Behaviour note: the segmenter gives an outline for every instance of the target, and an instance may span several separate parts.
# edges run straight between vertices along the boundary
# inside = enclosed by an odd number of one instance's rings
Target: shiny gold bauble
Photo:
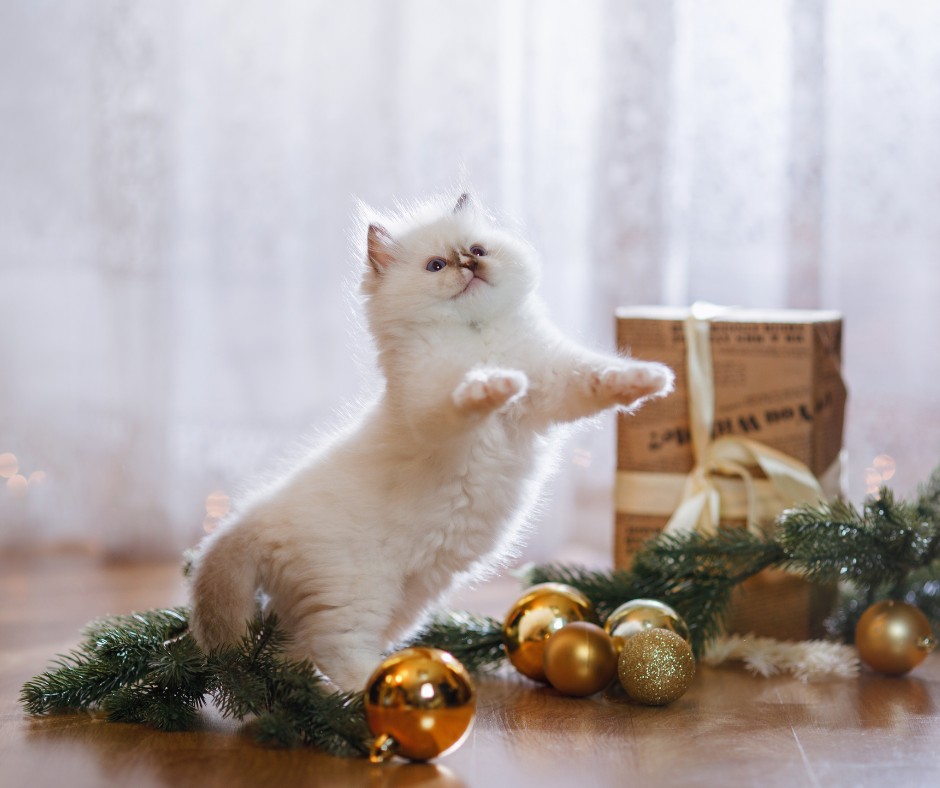
[[[887,601],[871,605],[863,614],[856,627],[855,640],[861,659],[873,670],[890,675],[902,675],[920,664],[936,645],[928,619],[918,608],[901,601]]]
[[[607,633],[613,638],[619,652],[628,639],[641,632],[650,629],[663,628],[674,632],[690,643],[689,629],[684,621],[673,608],[659,601],[648,599],[635,599],[621,605],[612,612],[605,622],[604,627]]]
[[[475,713],[475,687],[469,674],[460,662],[447,652],[432,648],[415,647],[396,652],[382,662],[369,679],[365,694],[365,709],[370,730],[377,736],[369,758],[374,762],[381,762],[395,755],[421,761],[430,759],[456,749],[468,735]]]
[[[620,653],[618,668],[619,677],[624,689],[633,700],[650,705],[663,705],[679,699],[689,688],[695,673],[695,662],[690,646],[682,637],[667,629],[650,629],[635,635],[626,642]]]
[[[597,622],[593,605],[588,598],[575,588],[561,583],[543,583],[532,587],[514,604],[505,617],[502,629],[503,639],[507,654],[514,667],[522,674],[536,681],[547,682],[543,667],[543,650],[548,638],[567,624],[577,621]]]
[[[580,697],[594,694],[606,688],[617,674],[617,652],[610,636],[598,625],[584,621],[568,623],[549,637],[545,644],[543,658],[543,670],[550,684],[564,694]]]

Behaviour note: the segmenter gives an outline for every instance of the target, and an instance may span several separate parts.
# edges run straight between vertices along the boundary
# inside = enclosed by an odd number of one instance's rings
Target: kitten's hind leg
[[[293,634],[289,657],[295,660],[310,660],[334,684],[344,691],[363,691],[368,678],[381,661],[385,644],[382,637],[387,625],[382,602],[357,601],[354,605],[332,608],[309,615],[298,623]]]
[[[255,594],[258,587],[266,548],[259,538],[257,525],[252,520],[240,520],[205,539],[194,563],[192,573],[190,630],[199,645],[207,651],[238,642],[257,609]]]

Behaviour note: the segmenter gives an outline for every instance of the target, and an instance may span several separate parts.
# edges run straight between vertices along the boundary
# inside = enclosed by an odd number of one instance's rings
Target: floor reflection
[[[221,729],[210,717],[199,730],[173,734],[158,733],[143,725],[107,723],[101,715],[68,714],[30,718],[26,726],[21,758],[34,762],[38,759],[57,762],[59,772],[69,774],[71,762],[80,773],[87,773],[88,755],[92,757],[101,785],[119,784],[237,788],[241,786],[256,788],[260,785],[320,786],[327,785],[362,786],[369,788],[463,788],[464,784],[448,767],[432,763],[419,764],[396,761],[376,766],[361,759],[342,759],[309,750],[280,750],[259,746],[244,733]]]
[[[859,680],[857,707],[861,725],[865,728],[880,728],[898,732],[904,732],[920,725],[922,718],[933,713],[935,706],[926,687],[918,678],[908,676],[900,677],[892,677],[877,675],[863,675]]]

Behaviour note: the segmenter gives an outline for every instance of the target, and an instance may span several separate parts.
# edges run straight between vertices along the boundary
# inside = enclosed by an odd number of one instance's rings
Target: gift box
[[[846,391],[841,375],[842,316],[834,311],[726,309],[698,303],[691,308],[629,307],[616,311],[619,350],[636,358],[666,363],[676,374],[676,390],[668,397],[645,404],[637,413],[619,415],[616,497],[615,565],[625,569],[644,540],[665,530],[676,532],[690,528],[761,527],[771,522],[787,505],[839,495],[842,484],[842,436]],[[790,639],[817,637],[834,596],[834,588],[818,587],[781,571],[766,571],[739,587],[727,622],[727,630]]]

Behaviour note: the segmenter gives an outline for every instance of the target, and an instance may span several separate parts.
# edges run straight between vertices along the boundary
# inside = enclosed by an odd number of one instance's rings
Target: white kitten
[[[670,392],[674,374],[662,365],[591,352],[565,339],[547,319],[535,291],[539,269],[529,246],[495,225],[463,194],[454,209],[437,204],[369,226],[362,286],[369,326],[378,350],[386,389],[352,424],[310,454],[301,465],[260,494],[205,541],[194,567],[192,632],[205,649],[236,641],[254,613],[256,592],[261,590],[293,639],[291,657],[311,660],[334,682],[345,690],[361,690],[386,649],[416,629],[434,604],[459,581],[478,576],[507,556],[536,500],[554,425],[590,416],[610,407],[635,407],[642,399]]]

